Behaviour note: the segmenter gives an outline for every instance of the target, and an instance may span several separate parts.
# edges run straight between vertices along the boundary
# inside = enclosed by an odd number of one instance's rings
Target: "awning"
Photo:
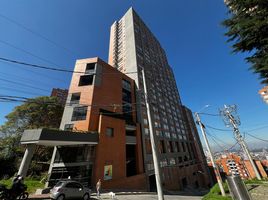
[[[25,130],[21,138],[21,144],[33,144],[49,146],[61,146],[69,145],[90,144],[98,144],[99,136],[100,135],[96,132],[78,132],[68,131],[49,129],[44,128],[42,129],[37,129]]]

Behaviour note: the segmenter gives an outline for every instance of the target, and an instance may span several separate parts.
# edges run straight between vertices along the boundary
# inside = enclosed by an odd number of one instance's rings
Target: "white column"
[[[28,144],[27,146],[22,160],[20,166],[18,173],[18,175],[20,175],[24,177],[26,177],[27,173],[29,167],[35,150],[36,146],[36,144]]]

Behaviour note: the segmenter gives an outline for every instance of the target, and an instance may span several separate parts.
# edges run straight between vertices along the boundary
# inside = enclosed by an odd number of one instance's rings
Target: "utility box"
[[[232,199],[235,200],[252,200],[252,199],[246,187],[246,186],[242,180],[240,176],[235,176],[231,175],[233,176],[227,176],[227,181],[229,189],[231,193]]]

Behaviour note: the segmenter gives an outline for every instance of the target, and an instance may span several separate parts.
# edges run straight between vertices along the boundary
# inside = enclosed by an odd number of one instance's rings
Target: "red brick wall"
[[[103,184],[103,188],[116,189],[120,188],[121,189],[133,190],[133,188],[136,192],[137,190],[142,191],[146,191],[147,187],[146,184],[146,175],[144,174],[140,174],[138,175],[129,177],[116,180],[111,181],[107,181]]]
[[[141,138],[140,125],[136,123],[136,151],[137,171],[138,175],[131,177],[126,177],[126,140],[125,121],[111,116],[107,116],[99,114],[99,109],[103,109],[108,111],[120,113],[122,112],[122,79],[128,80],[131,84],[132,88],[132,102],[135,103],[135,86],[134,81],[98,58],[92,58],[79,60],[76,63],[75,71],[85,71],[87,63],[91,63],[98,62],[101,66],[101,72],[98,76],[101,80],[99,85],[91,85],[79,87],[78,85],[81,73],[73,73],[72,81],[69,89],[69,93],[81,93],[80,100],[80,104],[93,105],[88,107],[86,120],[78,121],[74,123],[75,130],[90,131],[97,131],[99,134],[99,143],[96,148],[96,156],[92,176],[92,185],[95,185],[98,179],[101,179],[103,188],[113,188],[120,187],[118,188],[146,189],[146,179],[144,175]],[[104,174],[104,165],[112,165],[112,180],[103,180]],[[109,137],[105,134],[107,127],[114,128],[114,137]],[[136,122],[136,113],[132,112],[134,124]],[[132,106],[133,110],[136,110],[134,104]],[[111,106],[112,104],[118,105],[120,106]]]

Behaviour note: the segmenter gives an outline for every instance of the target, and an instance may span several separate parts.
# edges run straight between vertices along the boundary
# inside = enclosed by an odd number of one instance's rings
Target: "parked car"
[[[68,180],[64,181],[60,181],[51,189],[50,194],[50,198],[53,199],[57,200],[72,199],[78,199],[89,200],[90,198],[91,193],[90,189],[85,187],[80,183],[76,181]]]

